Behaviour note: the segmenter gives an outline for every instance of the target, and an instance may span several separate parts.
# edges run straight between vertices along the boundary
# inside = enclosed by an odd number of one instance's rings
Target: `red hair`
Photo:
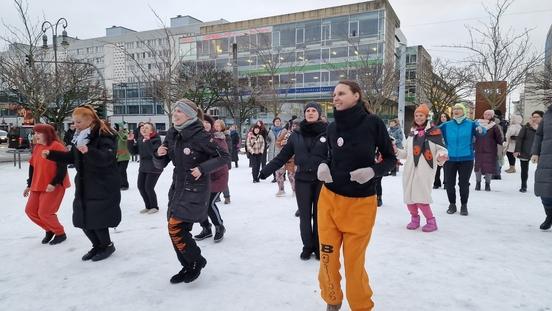
[[[60,140],[53,126],[52,126],[48,124],[35,124],[33,128],[34,132],[43,134],[46,141],[46,145],[49,146],[55,141],[60,142]]]

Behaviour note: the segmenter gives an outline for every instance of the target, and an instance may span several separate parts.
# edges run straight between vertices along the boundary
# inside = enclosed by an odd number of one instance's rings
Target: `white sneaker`
[[[147,213],[150,214],[154,214],[158,212],[159,210],[155,208],[151,208],[153,209],[149,209]]]
[[[148,213],[149,210],[145,208],[139,211],[141,212],[139,213],[143,214]]]
[[[279,190],[276,195],[278,197],[282,197],[286,195],[285,191],[283,190]]]

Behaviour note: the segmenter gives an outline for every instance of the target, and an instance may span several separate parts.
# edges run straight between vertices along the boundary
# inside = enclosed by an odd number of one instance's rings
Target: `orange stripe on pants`
[[[57,235],[64,234],[64,228],[60,223],[56,214],[59,208],[65,193],[65,188],[59,185],[51,192],[45,192],[31,191],[29,197],[25,210],[26,213],[30,219],[46,231],[50,231]]]
[[[374,304],[371,298],[373,293],[369,285],[369,280],[365,268],[365,252],[371,237],[372,229],[374,225],[377,211],[376,195],[364,198],[354,198],[337,195],[323,186],[318,201],[318,226],[321,258],[320,262],[319,279],[322,297],[326,303],[334,305],[342,303],[343,293],[341,289],[340,260],[340,252],[342,244],[345,269],[347,299],[352,311],[359,311],[372,310]]]

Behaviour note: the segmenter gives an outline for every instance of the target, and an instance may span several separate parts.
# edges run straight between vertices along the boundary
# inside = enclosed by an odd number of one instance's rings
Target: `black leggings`
[[[175,218],[171,217],[169,220],[168,225],[169,235],[178,259],[183,267],[189,267],[193,262],[201,259],[202,257],[200,248],[197,245],[190,232],[193,226],[193,223],[185,222]]]
[[[319,243],[318,233],[317,210],[317,205],[319,194],[321,189],[322,183],[317,181],[313,182],[308,182],[296,180],[295,185],[297,203],[299,212],[300,224],[300,232],[303,245],[303,250],[317,252]]]
[[[262,154],[251,154],[250,157],[250,159],[252,167],[252,176],[254,181],[257,181],[258,179],[261,163],[262,158]]]
[[[210,195],[208,206],[208,218],[202,222],[201,221],[201,226],[204,227],[210,227],[211,223],[210,225],[209,219],[209,217],[215,226],[219,226],[223,224],[223,220],[221,217],[220,212],[216,204],[216,200],[219,196],[221,192],[212,192]]]
[[[473,170],[473,160],[467,161],[447,161],[444,166],[445,181],[449,203],[456,204],[456,178],[458,174],[458,183],[460,191],[460,196],[461,204],[467,204],[469,196],[469,187],[470,185],[469,180]]]
[[[127,175],[127,169],[129,161],[121,161],[117,163],[120,176],[121,184],[121,188],[128,188],[129,186]]]
[[[92,243],[93,247],[107,247],[111,242],[110,238],[109,229],[107,228],[103,228],[101,229],[83,229],[83,230],[85,234]]]
[[[155,191],[155,186],[161,174],[155,173],[149,173],[139,172],[137,182],[137,186],[145,204],[145,209],[159,209],[158,205],[157,198]]]
[[[375,184],[376,192],[377,197],[381,198],[382,196],[382,187],[381,183],[382,181],[382,177],[375,177],[374,180]]]
[[[521,172],[521,187],[525,189],[527,188],[528,173],[529,167],[529,161],[525,160],[520,160]]]
[[[508,152],[506,153],[508,160],[510,166],[515,166],[516,160],[516,159],[512,152]]]

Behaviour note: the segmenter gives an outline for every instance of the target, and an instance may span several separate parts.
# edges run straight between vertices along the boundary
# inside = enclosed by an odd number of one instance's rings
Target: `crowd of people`
[[[540,228],[547,231],[552,225],[552,106],[545,112],[536,110],[524,126],[519,116],[512,116],[510,126],[505,129],[493,110],[485,111],[480,120],[471,120],[466,106],[461,103],[452,106],[452,118],[443,112],[434,123],[429,106],[422,104],[415,109],[412,123],[405,135],[399,120],[392,120],[388,129],[362,97],[362,90],[356,82],[346,80],[338,83],[333,93],[333,122],[328,123],[323,108],[315,101],[305,104],[302,118],[295,117],[284,123],[280,117],[274,118],[270,129],[260,120],[252,126],[244,139],[253,184],[269,178],[277,185],[276,197],[286,196],[285,182],[290,182],[290,190],[296,200],[302,246],[298,257],[303,260],[316,259],[320,261],[319,279],[322,299],[327,303],[327,310],[340,310],[343,299],[340,270],[342,259],[345,267],[346,297],[352,310],[369,310],[373,309],[372,293],[365,268],[365,253],[371,238],[378,207],[382,205],[381,178],[398,174],[401,165],[403,198],[410,217],[406,229],[415,230],[421,227],[420,212],[424,217],[423,233],[439,230],[432,209],[432,191],[444,186],[449,202],[447,214],[457,213],[456,183],[459,188],[460,215],[467,216],[471,174],[475,172],[476,190],[491,191],[491,180],[499,177],[504,156],[509,160],[505,173],[516,174],[515,163],[519,159],[521,170],[521,193],[527,192],[529,161],[537,164],[535,176],[535,194],[541,198],[546,217]],[[168,191],[167,227],[171,243],[182,268],[169,279],[171,283],[188,283],[196,280],[207,263],[197,242],[212,237],[215,242],[221,242],[226,232],[218,202],[222,193],[225,205],[230,203],[229,181],[232,162],[237,169],[241,139],[236,127],[227,128],[224,122],[204,114],[195,103],[186,98],[174,103],[171,126],[163,141],[152,123],[144,122],[132,133],[121,123],[112,127],[100,119],[92,107],[82,106],[74,109],[72,126],[62,142],[51,125],[39,124],[34,127],[35,146],[30,161],[27,186],[23,194],[28,198],[25,213],[46,233],[41,243],[55,245],[67,240],[66,232],[56,216],[67,188],[71,187],[67,172],[68,165],[75,168],[73,212],[73,225],[82,230],[93,246],[81,260],[101,261],[116,251],[108,229],[118,226],[121,220],[121,192],[130,188],[127,174],[128,164],[135,155],[139,160],[137,187],[144,203],[141,214],[156,214],[160,208],[155,187],[162,173],[169,163],[173,164],[172,183]],[[193,237],[191,232],[195,222],[200,224],[201,232]]]

